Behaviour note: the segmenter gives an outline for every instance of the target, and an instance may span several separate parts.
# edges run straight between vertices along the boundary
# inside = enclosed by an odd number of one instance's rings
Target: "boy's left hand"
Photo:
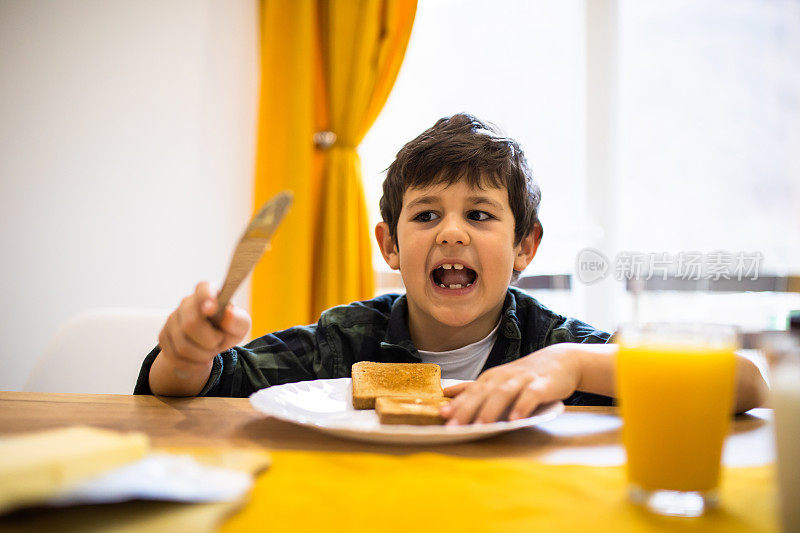
[[[572,356],[570,345],[565,344],[555,344],[532,353],[515,361],[489,369],[480,375],[476,381],[461,383],[444,389],[444,395],[455,399],[441,409],[441,415],[448,419],[447,425],[494,422],[508,414],[508,420],[514,420],[527,417],[541,404],[569,397],[576,389],[580,381],[580,368],[576,357]]]

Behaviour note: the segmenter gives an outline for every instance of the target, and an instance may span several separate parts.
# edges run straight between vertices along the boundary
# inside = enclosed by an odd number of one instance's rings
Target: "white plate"
[[[564,411],[564,404],[559,401],[541,406],[527,419],[461,426],[437,426],[381,425],[374,410],[355,410],[352,405],[350,377],[334,379],[307,381],[274,386],[260,390],[249,397],[255,409],[267,415],[341,437],[364,441],[400,444],[440,444],[470,441],[525,427],[532,426],[553,419]],[[442,379],[443,388],[462,382],[461,380]]]

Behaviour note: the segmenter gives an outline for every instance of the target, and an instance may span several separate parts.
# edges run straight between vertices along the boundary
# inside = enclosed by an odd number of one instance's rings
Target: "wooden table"
[[[567,407],[566,412],[554,420],[532,428],[523,429],[474,442],[440,446],[393,446],[344,440],[309,429],[263,416],[254,410],[247,399],[225,398],[167,398],[148,396],[0,392],[0,435],[80,424],[124,431],[140,431],[149,435],[155,447],[178,447],[191,446],[261,448],[277,450],[300,450],[366,452],[390,454],[408,454],[424,450],[456,456],[534,458],[543,462],[605,465],[622,464],[624,459],[620,430],[621,422],[614,407]],[[758,465],[774,460],[770,420],[771,409],[755,409],[735,418],[727,440],[723,462],[731,466]]]
[[[350,441],[263,416],[254,410],[247,399],[217,398],[178,399],[143,396],[0,392],[0,436],[79,424],[123,431],[140,431],[148,434],[156,448],[267,448],[276,461],[256,483],[249,504],[233,516],[231,503],[187,505],[164,502],[130,502],[85,508],[75,507],[38,514],[26,509],[0,519],[0,531],[4,526],[27,533],[46,531],[76,532],[86,530],[87,519],[101,531],[123,522],[132,525],[159,523],[169,531],[214,531],[226,516],[232,516],[224,526],[227,531],[260,531],[266,522],[278,530],[294,531],[301,524],[312,530],[324,530],[333,524],[348,524],[355,531],[368,531],[387,514],[395,517],[394,531],[407,531],[436,520],[436,531],[449,529],[478,531],[597,530],[596,516],[605,516],[601,530],[661,530],[661,520],[624,504],[622,480],[617,483],[619,468],[584,470],[594,480],[585,486],[575,480],[575,466],[557,467],[559,481],[549,482],[544,463],[605,465],[621,465],[626,460],[621,442],[621,421],[614,407],[568,407],[563,415],[543,424],[468,443],[439,446],[394,446]],[[751,478],[761,484],[741,495],[731,491],[728,506],[701,530],[776,532],[774,500],[761,477]],[[771,410],[759,409],[735,418],[727,440],[723,462],[730,466],[761,465],[772,461]],[[305,498],[296,498],[300,492],[313,499],[322,496],[329,507],[311,514]],[[530,479],[539,479],[537,487],[546,486],[532,504],[530,491],[518,489]],[[558,495],[549,505],[550,512],[540,513],[540,499]],[[397,484],[402,488],[385,499],[371,499]],[[442,494],[442,480],[458,479],[453,488]],[[512,474],[505,458],[535,459],[515,462]],[[403,476],[404,467],[416,472],[414,481]],[[329,454],[324,452],[367,452],[367,455]],[[461,458],[491,459],[479,463]],[[583,513],[574,513],[574,506],[582,506]],[[360,506],[365,500],[373,502],[368,508]],[[426,477],[432,467],[438,473]],[[603,489],[586,491],[601,484]]]

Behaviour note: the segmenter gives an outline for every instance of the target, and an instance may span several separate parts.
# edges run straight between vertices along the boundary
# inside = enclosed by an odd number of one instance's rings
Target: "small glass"
[[[627,456],[627,468],[630,499],[654,513],[673,516],[699,516],[717,505],[721,457],[724,440],[729,430],[734,398],[736,361],[735,352],[738,346],[738,330],[730,326],[704,324],[652,323],[623,325],[618,332],[617,385],[623,424],[623,439]]]
[[[800,336],[786,332],[771,332],[762,336],[761,346],[767,358],[771,381],[770,404],[774,411],[774,429],[777,452],[777,464],[780,498],[780,508],[783,531],[788,532],[800,531],[800,506],[796,503],[800,492]]]

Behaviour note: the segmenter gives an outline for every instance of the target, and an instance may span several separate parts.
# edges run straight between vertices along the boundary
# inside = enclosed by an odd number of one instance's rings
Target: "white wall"
[[[171,308],[203,278],[220,283],[235,241],[250,215],[258,89],[258,9],[256,0],[58,0],[0,0],[0,299],[0,390],[19,390],[57,325],[76,312],[94,307],[117,306]],[[245,305],[248,295],[241,294],[236,303]]]

